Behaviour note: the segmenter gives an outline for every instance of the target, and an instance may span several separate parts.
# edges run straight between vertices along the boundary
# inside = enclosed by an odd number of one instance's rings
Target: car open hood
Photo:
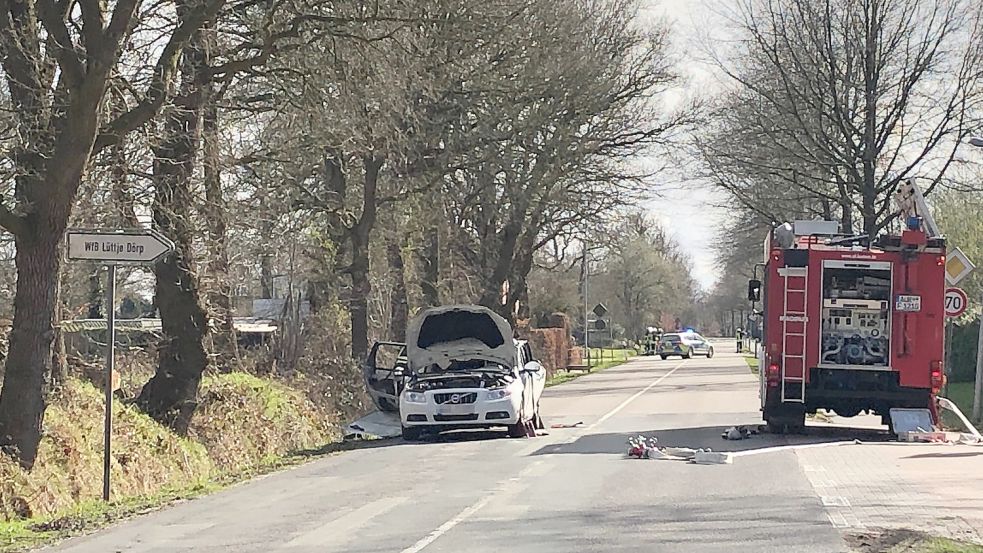
[[[516,361],[517,351],[513,338],[512,329],[507,321],[486,307],[470,305],[454,305],[427,309],[411,321],[407,329],[407,357],[411,371],[418,371],[435,364],[445,369],[454,361],[481,360],[511,368]]]

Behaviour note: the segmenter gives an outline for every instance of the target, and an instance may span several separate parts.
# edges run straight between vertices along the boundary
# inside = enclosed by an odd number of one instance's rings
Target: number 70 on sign
[[[946,317],[957,317],[963,314],[966,310],[968,306],[968,299],[966,294],[962,289],[951,287],[946,289],[944,300],[944,306]]]

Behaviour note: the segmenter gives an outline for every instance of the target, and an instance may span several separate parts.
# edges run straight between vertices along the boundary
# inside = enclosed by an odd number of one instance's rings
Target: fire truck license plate
[[[921,297],[917,295],[898,295],[896,301],[895,310],[901,312],[919,312],[921,307]]]

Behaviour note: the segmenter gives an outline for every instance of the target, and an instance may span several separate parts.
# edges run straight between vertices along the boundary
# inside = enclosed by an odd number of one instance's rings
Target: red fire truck
[[[945,240],[920,215],[905,218],[906,229],[898,235],[883,235],[872,241],[868,237],[838,235],[835,222],[810,221],[785,224],[771,231],[766,239],[763,277],[749,282],[749,300],[762,301],[763,345],[759,360],[763,417],[773,432],[795,431],[804,425],[805,415],[825,408],[847,418],[865,412],[881,415],[883,423],[890,425],[890,408],[928,408],[937,419],[934,397],[943,385],[943,349]]]

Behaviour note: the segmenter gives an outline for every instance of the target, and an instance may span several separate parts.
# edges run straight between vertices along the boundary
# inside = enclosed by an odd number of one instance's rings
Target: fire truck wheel
[[[776,421],[767,421],[767,429],[768,433],[773,434],[785,434],[787,430],[787,425]]]

